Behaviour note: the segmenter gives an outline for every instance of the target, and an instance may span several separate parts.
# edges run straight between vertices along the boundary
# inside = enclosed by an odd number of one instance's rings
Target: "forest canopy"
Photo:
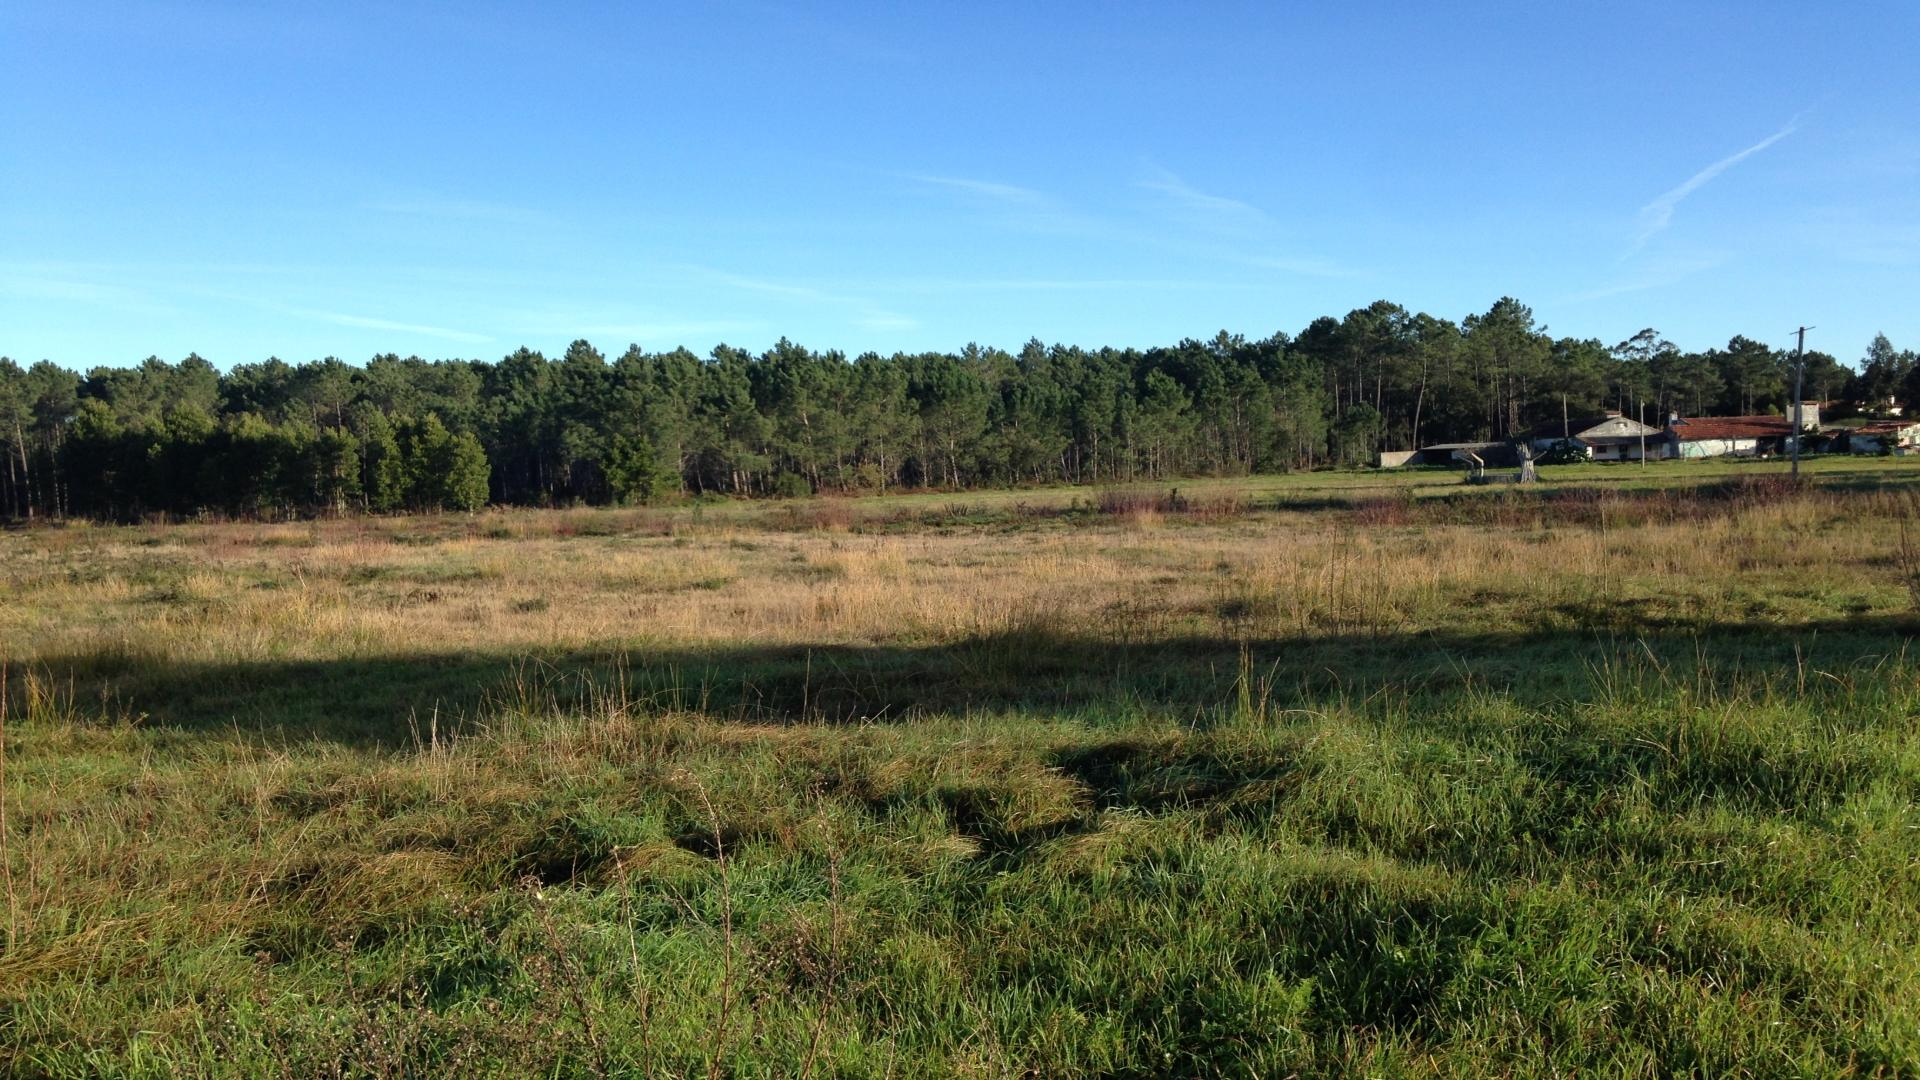
[[[1684,352],[1648,328],[1617,344],[1551,336],[1523,303],[1506,298],[1457,323],[1382,301],[1257,341],[1230,334],[1142,350],[1028,343],[1016,352],[971,345],[957,352],[843,355],[781,340],[760,355],[722,345],[703,358],[683,348],[654,354],[634,345],[612,358],[582,339],[554,359],[524,348],[493,362],[379,355],[359,367],[331,357],[293,366],[275,358],[222,371],[198,356],[85,371],[0,358],[0,516],[282,515],[349,511],[472,510],[486,504],[644,503],[681,494],[768,495],[1150,480],[1366,463],[1380,448],[1507,437],[1564,414],[1610,408],[1659,424],[1666,416],[1780,413],[1791,395],[1791,355],[1740,335],[1706,352]],[[1920,404],[1916,357],[1877,336],[1855,373],[1824,352],[1806,354],[1806,398]]]

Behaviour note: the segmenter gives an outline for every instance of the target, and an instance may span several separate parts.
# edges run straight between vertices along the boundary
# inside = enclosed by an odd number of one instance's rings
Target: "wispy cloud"
[[[143,299],[132,291],[116,286],[84,281],[29,277],[0,276],[0,294],[17,296],[30,299],[68,301],[125,306],[128,302]]]
[[[1251,265],[1297,275],[1333,279],[1348,279],[1361,276],[1358,271],[1329,260],[1311,257],[1267,256],[1254,256],[1245,260]]]
[[[271,313],[356,328],[390,331],[472,344],[490,343],[494,338],[483,334],[439,326],[404,322],[357,314],[295,305],[244,292],[192,283],[181,278],[190,268],[162,266],[143,270],[143,275],[161,272],[171,273],[174,279],[164,287],[173,297],[199,297],[240,304]],[[138,293],[115,286],[70,283],[75,290],[74,297],[106,303],[119,302],[131,307],[141,298]],[[245,267],[250,276],[272,272],[273,267]]]
[[[813,286],[752,277],[706,267],[687,267],[719,283],[738,289],[804,302],[812,305],[842,308],[852,323],[865,329],[876,330],[912,329],[920,325],[918,320],[909,315],[888,309],[866,296],[829,290]]]
[[[11,274],[0,264],[0,294],[47,301],[71,301],[101,306],[125,314],[175,316],[183,312],[171,302],[196,298],[236,303],[274,314],[356,328],[388,331],[478,345],[494,340],[486,335],[447,327],[410,323],[352,313],[305,307],[179,280],[181,267],[156,268],[171,273],[174,279],[161,286],[166,299],[159,299],[142,290],[122,285],[31,274]],[[147,268],[141,276],[156,272]]]
[[[1022,205],[1035,205],[1048,200],[1040,191],[1004,183],[968,178],[915,173],[907,173],[902,176],[919,183],[958,191],[1001,202]]]
[[[710,321],[706,322],[658,322],[590,324],[575,327],[565,332],[591,338],[599,337],[649,343],[657,346],[682,344],[689,340],[703,340],[709,338],[719,338],[760,329],[760,324],[740,322]]]
[[[351,314],[294,307],[282,307],[287,313],[298,316],[350,327],[391,331],[441,339],[470,344],[490,343],[494,338],[482,334],[436,326],[408,323]]]
[[[1571,294],[1561,299],[1565,303],[1579,303],[1603,299],[1615,296],[1670,287],[1686,279],[1724,265],[1728,259],[1723,255],[1694,255],[1665,260],[1625,279],[1591,289]]]
[[[717,282],[737,289],[800,300],[838,304],[847,303],[864,303],[860,298],[844,296],[812,287],[752,277],[714,269],[699,267],[697,271],[708,276]]]
[[[16,298],[38,302],[75,303],[90,305],[127,315],[170,316],[179,314],[176,308],[142,290],[119,285],[32,272],[17,274],[0,272],[0,298]]]
[[[1136,182],[1134,187],[1159,193],[1165,196],[1181,209],[1213,215],[1264,218],[1264,214],[1252,205],[1240,200],[1198,190],[1171,171],[1155,166],[1151,177]]]
[[[1659,196],[1639,211],[1640,222],[1634,243],[1635,251],[1669,226],[1679,203],[1733,166],[1763,151],[1797,131],[1801,118],[1798,114],[1782,128],[1753,145],[1713,163],[1697,172],[1681,184]]]
[[[907,278],[874,283],[865,287],[884,292],[927,294],[966,292],[1058,292],[1226,290],[1262,287],[1253,283],[1176,279],[1145,279],[1123,278],[1089,279],[1055,278]]]
[[[507,314],[512,333],[541,338],[586,338],[604,345],[615,342],[641,344],[651,348],[690,345],[763,331],[765,324],[741,320],[683,320],[656,317],[644,310],[610,305],[604,308],[551,308]]]

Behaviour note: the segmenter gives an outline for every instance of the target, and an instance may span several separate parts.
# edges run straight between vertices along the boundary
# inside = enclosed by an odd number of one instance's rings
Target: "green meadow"
[[[0,657],[4,657],[0,1071],[19,1076],[698,1076],[702,1077],[1909,1076],[1920,1074],[1920,598],[1920,466],[1880,459],[1814,459],[1798,484],[1775,462],[1546,467],[1540,486],[1469,488],[1452,472],[1331,472],[1167,485],[256,523],[43,526],[0,533]]]

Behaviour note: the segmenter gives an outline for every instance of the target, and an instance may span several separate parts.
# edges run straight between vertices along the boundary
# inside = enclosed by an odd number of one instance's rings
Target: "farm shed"
[[[1672,455],[1685,459],[1725,456],[1765,456],[1783,452],[1791,447],[1791,418],[1784,416],[1744,416],[1730,417],[1674,418],[1667,429]]]
[[[1667,442],[1663,431],[1625,416],[1617,411],[1610,410],[1602,414],[1540,425],[1528,432],[1526,438],[1536,452],[1543,452],[1562,442],[1569,442],[1581,449],[1592,459],[1604,461],[1639,460],[1643,444],[1648,458],[1666,457]]]
[[[1848,448],[1854,454],[1880,453],[1886,450],[1898,453],[1911,451],[1920,445],[1920,422],[1901,420],[1888,420],[1869,423],[1849,433]]]
[[[1461,465],[1470,463],[1461,453],[1476,455],[1489,466],[1518,466],[1519,460],[1518,453],[1512,444],[1504,441],[1464,442],[1435,444],[1408,451],[1382,452],[1379,458],[1379,467],[1388,468],[1412,465]]]

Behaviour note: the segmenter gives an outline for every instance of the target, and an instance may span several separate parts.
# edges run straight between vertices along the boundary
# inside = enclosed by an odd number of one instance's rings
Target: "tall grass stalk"
[[[15,944],[17,932],[17,912],[18,904],[12,865],[11,828],[8,816],[8,794],[11,779],[7,771],[7,723],[11,690],[10,681],[10,665],[0,658],[0,870],[4,871],[7,902],[7,946],[10,953]]]

